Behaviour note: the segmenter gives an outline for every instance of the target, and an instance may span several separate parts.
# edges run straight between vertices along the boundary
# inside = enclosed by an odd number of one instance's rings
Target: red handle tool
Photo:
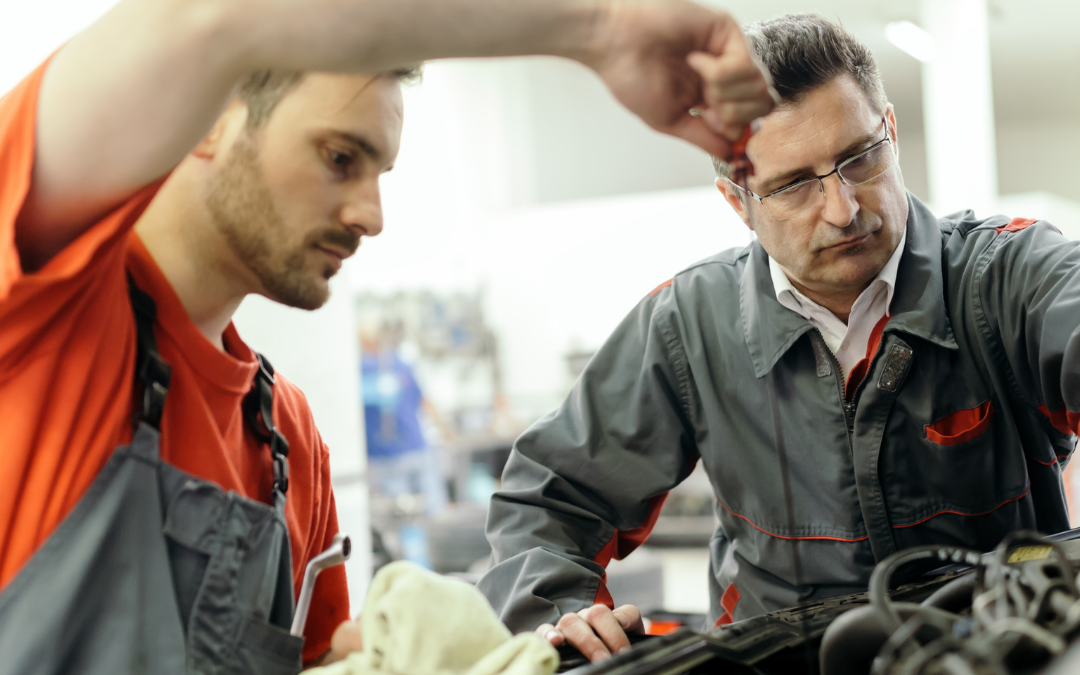
[[[740,138],[732,145],[733,159],[732,163],[733,171],[733,182],[747,192],[746,211],[750,226],[754,226],[750,205],[750,191],[748,187],[748,177],[754,174],[754,167],[746,152],[746,147],[754,131],[751,124],[747,124]]]

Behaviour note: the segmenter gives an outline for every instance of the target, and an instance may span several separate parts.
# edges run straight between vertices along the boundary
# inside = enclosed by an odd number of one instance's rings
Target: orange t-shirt
[[[217,349],[195,327],[172,288],[132,228],[161,185],[149,185],[96,224],[35,273],[23,274],[15,242],[15,224],[31,183],[38,89],[47,65],[43,65],[0,100],[0,432],[0,588],[7,585],[83,495],[116,446],[131,440],[136,332],[125,272],[158,304],[155,332],[161,354],[173,369],[161,427],[161,456],[172,465],[254,499],[270,502],[273,465],[268,446],[257,442],[243,420],[241,405],[259,365],[231,323],[223,336],[228,354]],[[329,545],[338,528],[326,446],[319,435],[304,396],[295,386],[278,376],[274,390],[274,421],[289,442],[290,481],[286,511],[292,551],[294,587],[298,593],[306,562]],[[320,575],[306,630],[305,661],[327,651],[333,629],[350,615],[344,570],[339,566]]]

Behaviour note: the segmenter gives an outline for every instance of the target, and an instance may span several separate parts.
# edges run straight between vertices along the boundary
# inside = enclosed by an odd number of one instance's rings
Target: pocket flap
[[[988,427],[993,416],[992,402],[989,400],[974,408],[955,412],[925,427],[927,439],[936,444],[946,446],[956,445],[975,438],[983,433]]]

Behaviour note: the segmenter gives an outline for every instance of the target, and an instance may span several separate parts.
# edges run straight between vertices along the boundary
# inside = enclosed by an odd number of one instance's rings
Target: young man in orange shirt
[[[396,158],[402,124],[399,66],[433,57],[541,53],[573,57],[597,71],[621,101],[654,127],[692,141],[715,155],[730,156],[729,138],[773,106],[768,84],[732,18],[683,1],[621,2],[457,0],[354,0],[123,0],[0,100],[0,400],[5,436],[0,475],[0,672],[29,672],[295,672],[306,664],[359,647],[340,567],[326,573],[318,584],[304,642],[285,633],[305,563],[329,544],[337,528],[326,453],[302,394],[245,346],[230,321],[243,297],[254,292],[289,305],[314,310],[327,300],[329,279],[365,237],[383,229],[378,180]]]

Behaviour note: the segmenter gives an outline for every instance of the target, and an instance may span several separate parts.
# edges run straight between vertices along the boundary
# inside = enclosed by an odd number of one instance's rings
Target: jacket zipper
[[[854,418],[857,406],[857,402],[876,361],[883,350],[884,340],[884,334],[876,352],[871,358],[866,371],[866,376],[858,385],[850,403],[846,400],[845,393],[846,377],[835,355],[825,342],[820,330],[815,327],[814,330],[824,345],[827,352],[838,375],[836,379],[840,401],[843,409],[850,439],[853,434],[854,426]]]
[[[853,434],[854,425],[855,403],[848,403],[844,394],[846,379],[844,372],[835,355],[826,343],[820,330],[815,327],[813,330],[817,335],[818,340],[831,361],[833,368],[833,372],[837,374],[835,378],[837,385],[838,395],[844,414],[849,436],[849,443]]]

